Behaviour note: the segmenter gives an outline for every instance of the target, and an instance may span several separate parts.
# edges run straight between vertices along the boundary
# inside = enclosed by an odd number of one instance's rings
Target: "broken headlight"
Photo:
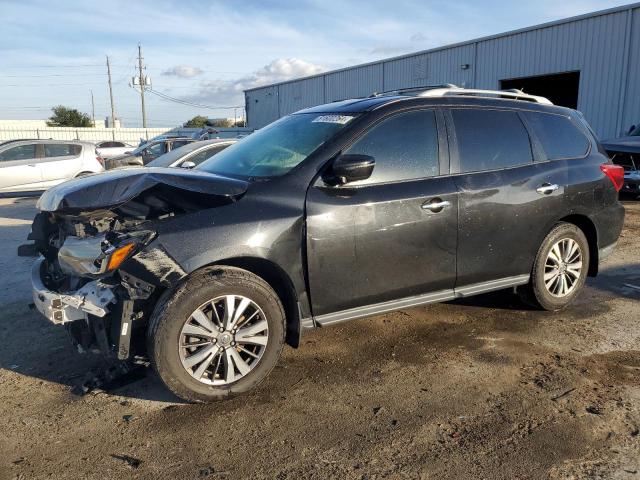
[[[68,235],[58,252],[58,262],[62,271],[67,274],[77,276],[95,278],[105,275],[115,270],[128,258],[135,254],[142,247],[150,242],[155,235],[153,231],[139,231],[126,234],[118,234],[109,233],[98,236],[82,238]]]

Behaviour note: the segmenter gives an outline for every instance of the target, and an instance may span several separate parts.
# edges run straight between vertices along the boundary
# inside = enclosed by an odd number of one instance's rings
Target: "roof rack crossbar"
[[[502,90],[467,89],[454,86],[449,87],[435,88],[425,90],[419,93],[418,96],[423,97],[430,97],[453,96],[457,95],[462,96],[492,96],[502,98],[506,98],[518,100],[523,100],[543,104],[552,105],[553,103],[548,99],[544,97],[528,94],[516,89]]]

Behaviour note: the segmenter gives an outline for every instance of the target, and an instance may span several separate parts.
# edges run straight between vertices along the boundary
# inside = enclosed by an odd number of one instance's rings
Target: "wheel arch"
[[[598,242],[598,234],[597,229],[593,221],[588,216],[579,214],[572,214],[559,219],[559,222],[563,222],[572,224],[578,227],[584,234],[587,239],[589,247],[589,260],[588,275],[593,277],[598,274],[599,259]]]
[[[257,257],[244,256],[222,259],[210,264],[204,266],[190,273],[189,276],[202,272],[205,269],[210,269],[216,267],[233,267],[242,269],[250,272],[261,278],[269,284],[278,296],[285,310],[286,330],[285,340],[287,344],[295,348],[299,347],[301,329],[300,318],[300,313],[298,307],[298,297],[292,281],[284,270],[274,262],[263,258]]]

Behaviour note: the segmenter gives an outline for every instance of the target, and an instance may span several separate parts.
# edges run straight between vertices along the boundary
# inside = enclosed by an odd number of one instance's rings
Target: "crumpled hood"
[[[640,136],[628,136],[612,139],[602,141],[601,143],[606,150],[610,150],[629,153],[640,153]]]
[[[176,168],[147,168],[140,168],[115,170],[71,180],[48,189],[38,200],[37,207],[42,211],[54,212],[64,210],[82,211],[112,208],[125,203],[146,191],[158,186],[164,186],[212,197],[225,197],[231,199],[241,196],[247,190],[248,182],[199,171]]]

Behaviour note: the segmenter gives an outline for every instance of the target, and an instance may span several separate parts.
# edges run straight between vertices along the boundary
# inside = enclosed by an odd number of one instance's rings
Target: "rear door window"
[[[419,110],[395,115],[379,123],[366,133],[344,152],[350,154],[360,154],[372,156],[375,160],[375,166],[369,179],[353,183],[352,185],[381,183],[416,179],[438,175],[439,171],[438,144],[438,138],[435,112],[431,110]]]
[[[459,161],[459,169],[461,173],[492,170],[528,164],[532,163],[533,157],[529,136],[517,112],[505,110],[477,109],[455,109],[451,110],[457,142]]]
[[[28,145],[22,145],[13,147],[6,150],[0,153],[0,161],[14,161],[36,159],[36,144],[30,144]]]
[[[76,144],[44,144],[44,150],[45,158],[59,157],[68,156],[75,156],[79,155],[81,150],[81,146]]]
[[[532,129],[535,135],[540,142],[545,154],[547,160],[554,160],[566,158],[576,158],[583,157],[588,151],[590,143],[586,137],[572,121],[569,117],[562,115],[537,112],[523,112],[526,120]]]

